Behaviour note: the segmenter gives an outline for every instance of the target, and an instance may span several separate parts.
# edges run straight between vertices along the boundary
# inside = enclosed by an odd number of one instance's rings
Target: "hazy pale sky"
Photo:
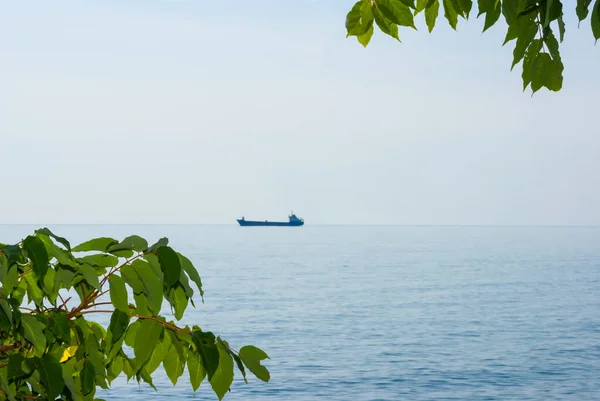
[[[0,0],[0,223],[235,223],[235,218],[284,219],[291,208],[312,224],[600,224],[600,78],[600,47],[595,47],[588,20],[578,29],[573,10],[568,9],[566,42],[561,45],[566,67],[564,89],[558,93],[521,91],[520,65],[510,72],[513,44],[501,47],[505,32],[502,24],[481,35],[482,20],[461,21],[458,33],[451,30],[440,14],[439,27],[430,36],[419,16],[419,32],[401,28],[402,45],[377,31],[367,50],[345,35],[344,20],[353,0],[160,1],[156,0],[48,1]]]

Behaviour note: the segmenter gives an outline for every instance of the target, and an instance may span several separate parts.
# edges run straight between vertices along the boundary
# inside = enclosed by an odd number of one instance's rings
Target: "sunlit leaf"
[[[150,319],[143,319],[140,326],[133,345],[135,357],[139,366],[147,361],[151,355],[154,347],[159,340],[163,327],[160,323]]]
[[[210,383],[213,390],[218,396],[219,400],[223,399],[224,395],[229,391],[234,376],[233,371],[233,361],[231,357],[221,344],[217,344],[217,348],[219,355],[219,360],[217,369],[209,380]]]
[[[259,348],[252,346],[245,346],[240,349],[239,354],[240,357],[244,363],[253,374],[258,378],[266,382],[270,381],[270,374],[266,367],[260,364],[261,361],[269,358],[267,354]]]
[[[206,375],[206,372],[204,368],[199,354],[192,352],[188,352],[187,365],[190,378],[190,382],[194,391],[198,389],[201,383],[204,379]]]
[[[113,274],[108,278],[109,284],[109,293],[111,301],[116,309],[118,309],[124,312],[129,312],[128,299],[128,294],[126,289],[124,280],[120,276]]]

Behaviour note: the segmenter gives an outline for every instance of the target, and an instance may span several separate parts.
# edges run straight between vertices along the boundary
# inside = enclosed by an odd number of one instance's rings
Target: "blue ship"
[[[289,217],[289,222],[271,222],[266,220],[264,221],[255,221],[247,220],[243,217],[237,220],[240,226],[280,226],[278,227],[285,226],[295,226],[295,227],[304,225],[304,220],[298,217],[292,212]]]

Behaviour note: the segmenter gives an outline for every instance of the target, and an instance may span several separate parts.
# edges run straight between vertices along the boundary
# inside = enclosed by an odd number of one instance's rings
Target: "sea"
[[[94,237],[109,236],[119,239],[137,233],[152,242],[165,235],[173,248],[189,257],[202,275],[205,302],[195,296],[196,309],[190,307],[180,324],[195,324],[225,338],[234,349],[250,343],[262,349],[271,357],[264,362],[272,374],[269,384],[252,377],[246,385],[238,373],[225,400],[253,401],[257,400],[408,401],[451,400],[492,401],[600,400],[600,227],[511,227],[355,226],[251,227],[194,225],[164,226],[53,225],[48,227],[75,243]],[[111,390],[98,392],[97,397],[108,400],[217,399],[206,381],[194,394],[185,373],[174,387],[160,367],[154,377],[157,392],[144,383],[116,379]],[[39,226],[0,226],[0,242],[17,242]]]

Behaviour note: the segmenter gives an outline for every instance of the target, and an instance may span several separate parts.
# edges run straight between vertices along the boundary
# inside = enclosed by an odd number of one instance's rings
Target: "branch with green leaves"
[[[543,87],[553,91],[560,91],[563,83],[563,65],[559,50],[559,40],[563,43],[565,32],[565,24],[563,18],[563,1],[559,0],[477,0],[478,13],[476,17],[485,16],[483,32],[497,23],[502,15],[508,27],[503,45],[516,40],[511,70],[522,61],[523,91],[529,86],[533,94]],[[456,30],[459,18],[468,19],[472,11],[474,5],[472,0],[359,0],[346,16],[347,37],[354,35],[365,48],[372,38],[375,24],[384,33],[399,41],[399,27],[408,27],[416,30],[413,18],[422,13],[429,31],[432,33],[442,6],[444,16],[451,27]],[[595,0],[592,7],[592,0],[577,0],[567,4],[573,5],[580,23],[589,17],[593,35],[596,40],[600,39],[600,0]],[[558,30],[558,35],[554,35],[554,30]]]
[[[123,374],[130,380],[144,381],[154,388],[152,375],[161,365],[174,385],[187,367],[191,388],[196,391],[205,377],[220,400],[232,385],[235,364],[247,384],[246,369],[262,381],[269,381],[270,373],[260,362],[268,358],[265,352],[251,345],[245,346],[236,353],[225,340],[195,325],[181,327],[161,315],[164,300],[168,303],[175,320],[181,320],[189,303],[194,307],[192,282],[203,298],[202,283],[199,274],[189,259],[172,249],[164,237],[150,247],[145,239],[134,235],[120,241],[110,238],[96,238],[72,248],[68,240],[42,228],[16,245],[0,245],[0,394],[0,400],[52,400],[81,401],[94,400],[97,387],[108,389],[114,379]],[[110,324],[106,327],[85,318],[94,313],[110,313]],[[102,301],[106,294],[111,300]]]

